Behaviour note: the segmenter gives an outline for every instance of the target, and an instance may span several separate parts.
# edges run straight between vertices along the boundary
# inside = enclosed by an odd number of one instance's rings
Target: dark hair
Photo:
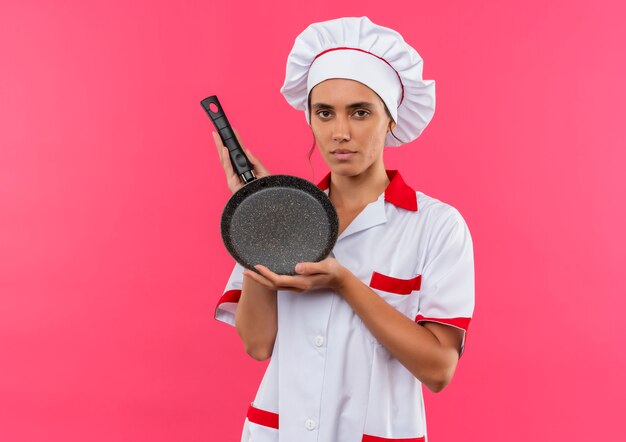
[[[312,169],[313,169],[311,162],[311,158],[316,146],[315,138],[313,135],[313,143],[308,153],[308,159]],[[385,112],[389,119],[393,121],[393,118],[388,108],[383,100],[376,94],[381,101],[384,107]],[[310,91],[308,97],[307,105],[309,112],[309,121],[311,118],[311,96]],[[395,139],[401,143],[406,143],[400,139],[394,134],[392,129],[390,129],[390,133]]]

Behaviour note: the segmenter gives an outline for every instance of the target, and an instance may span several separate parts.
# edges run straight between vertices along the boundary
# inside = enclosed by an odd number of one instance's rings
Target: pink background
[[[626,390],[626,328],[624,324],[625,181],[626,19],[621,1],[469,1],[423,2],[323,1],[309,2],[39,1],[1,2],[0,22],[0,441],[173,441],[235,441],[265,366],[246,356],[235,330],[213,320],[213,309],[234,263],[221,244],[218,221],[228,194],[210,134],[212,127],[198,101],[217,93],[248,147],[274,172],[294,174],[316,181],[327,172],[317,154],[312,174],[306,155],[313,140],[302,114],[291,109],[280,94],[286,57],[297,34],[312,22],[348,15],[364,16],[400,31],[425,59],[425,78],[437,80],[437,112],[423,136],[412,144],[386,153],[387,167],[400,169],[411,186],[457,207],[467,220],[475,242],[477,303],[466,352],[451,385],[439,395],[427,394],[428,424],[431,441],[622,441]]]

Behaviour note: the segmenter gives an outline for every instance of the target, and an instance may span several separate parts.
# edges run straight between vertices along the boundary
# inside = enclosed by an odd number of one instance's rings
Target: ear
[[[388,128],[388,131],[392,131],[397,125],[396,126],[395,120],[394,122],[391,118],[390,121]]]

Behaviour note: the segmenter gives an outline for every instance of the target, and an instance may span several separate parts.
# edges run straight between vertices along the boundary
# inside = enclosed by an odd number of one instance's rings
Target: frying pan
[[[338,216],[328,196],[313,183],[298,177],[286,175],[275,175],[259,178],[254,177],[253,169],[237,139],[216,96],[211,96],[200,102],[209,116],[229,152],[229,156],[234,169],[244,184],[227,202],[221,217],[221,234],[225,247],[234,259],[244,267],[256,271],[253,265],[262,264],[277,274],[295,275],[295,265],[300,262],[317,262],[327,257],[335,245],[338,234]]]

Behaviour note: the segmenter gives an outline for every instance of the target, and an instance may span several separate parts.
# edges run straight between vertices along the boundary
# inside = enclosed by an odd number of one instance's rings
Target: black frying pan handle
[[[235,171],[239,176],[241,180],[245,183],[252,181],[256,178],[253,172],[253,168],[240,145],[216,95],[204,99],[200,103],[210,118],[218,132],[221,138],[222,142],[228,149],[231,162]]]

